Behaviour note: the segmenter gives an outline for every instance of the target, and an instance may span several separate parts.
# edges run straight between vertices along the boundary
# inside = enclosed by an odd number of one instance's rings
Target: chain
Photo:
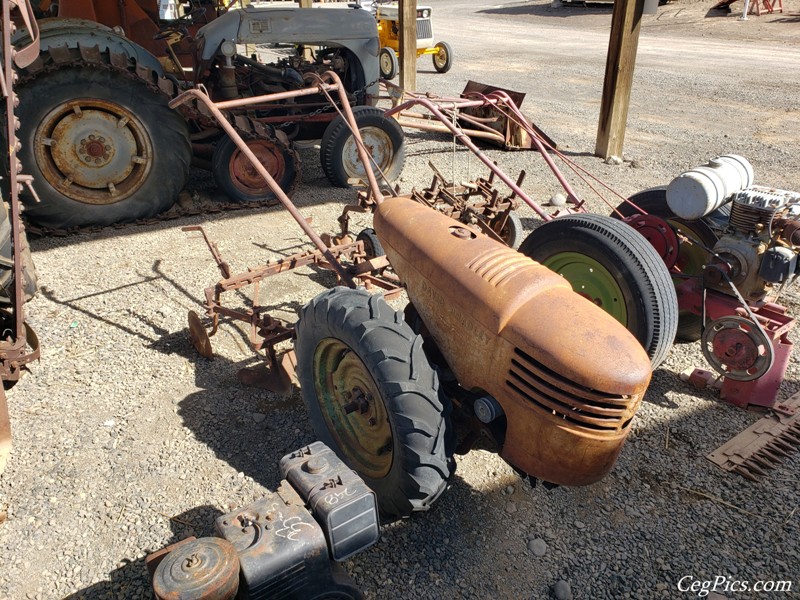
[[[299,122],[307,121],[312,119],[320,114],[334,110],[334,106],[329,103],[302,117],[297,120],[289,121],[275,126],[276,129],[285,129],[298,123]],[[381,80],[378,78],[352,93],[353,97],[358,97],[360,94],[365,93],[367,89],[378,83]]]

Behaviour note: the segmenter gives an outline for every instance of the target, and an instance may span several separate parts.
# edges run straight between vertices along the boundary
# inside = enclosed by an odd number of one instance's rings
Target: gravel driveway
[[[9,394],[15,448],[0,482],[0,598],[149,598],[143,556],[179,538],[211,534],[215,516],[250,502],[278,483],[277,461],[283,454],[315,439],[297,391],[290,400],[239,385],[235,371],[256,362],[241,329],[226,324],[214,338],[215,359],[198,358],[187,338],[186,315],[219,276],[203,243],[179,228],[201,222],[237,271],[305,246],[299,228],[278,208],[216,215],[32,242],[42,290],[26,310],[41,340],[42,360]],[[759,484],[720,472],[703,456],[758,418],[680,382],[678,372],[705,364],[698,344],[676,346],[657,372],[617,466],[602,482],[580,489],[529,487],[496,455],[478,449],[461,458],[448,490],[430,512],[386,526],[380,543],[344,564],[369,598],[680,598],[700,595],[677,587],[722,578],[718,592],[729,598],[800,597],[799,504],[800,461],[794,456]],[[659,184],[721,152],[746,155],[754,165],[757,183],[797,190],[800,149],[800,2],[784,0],[786,13],[738,20],[739,1],[731,15],[709,11],[714,1],[669,3],[643,22],[623,165],[608,165],[593,156],[611,9],[585,6],[554,9],[545,1],[497,3],[438,0],[433,3],[436,35],[454,47],[455,65],[448,75],[436,75],[426,57],[419,64],[418,87],[442,94],[458,93],[469,78],[527,93],[523,110],[577,162],[625,194]],[[447,138],[408,131],[408,160],[401,184],[406,190],[429,183],[428,160],[458,181],[483,174],[477,163]],[[351,192],[327,188],[315,150],[307,148],[296,202],[319,230],[334,230],[342,205],[354,199]],[[299,307],[334,281],[329,273],[304,269],[272,279],[264,290],[278,314],[293,320]],[[489,152],[512,176],[525,167],[527,191],[544,202],[559,189],[535,153]],[[735,590],[760,580],[791,580],[793,592],[772,595]],[[797,352],[780,393],[785,397],[800,390]],[[191,188],[208,194],[209,177],[197,172]],[[537,226],[531,210],[521,211],[526,228]],[[800,301],[793,292],[784,299],[794,312]]]

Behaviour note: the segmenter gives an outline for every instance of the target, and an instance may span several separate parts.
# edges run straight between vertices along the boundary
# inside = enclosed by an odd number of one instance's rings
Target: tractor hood
[[[277,7],[257,8],[250,7],[230,11],[200,29],[197,38],[202,44],[202,60],[211,60],[224,40],[232,40],[239,44],[267,44],[271,43],[310,44],[346,47],[359,57],[366,53],[376,58],[379,52],[376,21],[368,12],[358,9],[334,8],[289,8]]]

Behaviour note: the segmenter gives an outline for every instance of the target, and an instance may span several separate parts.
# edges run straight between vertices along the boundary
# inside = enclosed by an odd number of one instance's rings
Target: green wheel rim
[[[334,338],[325,338],[317,345],[313,360],[313,373],[316,396],[329,432],[348,463],[360,474],[376,479],[384,477],[389,473],[393,458],[393,440],[386,407],[375,383],[365,365],[354,351],[346,344]]]
[[[572,285],[574,291],[602,308],[613,317],[622,324],[627,326],[628,316],[623,292],[613,275],[599,262],[585,255],[574,252],[561,252],[547,258],[542,264],[561,275]]]

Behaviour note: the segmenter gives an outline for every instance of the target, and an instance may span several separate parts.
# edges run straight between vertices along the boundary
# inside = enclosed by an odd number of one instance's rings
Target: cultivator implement
[[[350,287],[363,286],[368,289],[383,288],[388,298],[400,292],[397,280],[380,274],[389,264],[384,256],[370,256],[363,240],[354,240],[347,233],[333,241],[330,236],[318,235],[227,120],[222,110],[245,105],[249,102],[265,103],[324,92],[337,94],[342,104],[342,114],[356,133],[358,128],[344,87],[334,73],[328,73],[314,88],[268,95],[253,99],[215,103],[200,90],[186,91],[170,103],[173,108],[192,101],[200,111],[216,119],[259,175],[273,190],[277,199],[287,210],[316,247],[312,250],[273,260],[239,274],[232,274],[228,263],[223,260],[216,245],[199,226],[183,228],[188,232],[197,231],[201,233],[224,279],[205,290],[205,315],[211,319],[211,331],[207,331],[199,316],[193,310],[189,316],[189,326],[192,342],[201,355],[208,357],[213,355],[210,338],[218,331],[220,317],[246,323],[249,330],[249,340],[254,352],[264,352],[266,368],[244,368],[239,373],[240,382],[282,393],[290,393],[295,363],[291,350],[279,358],[276,347],[294,337],[293,326],[266,312],[260,301],[260,285],[266,278],[305,266],[314,265],[333,271],[339,284]],[[222,297],[224,293],[243,289],[252,285],[251,307],[247,309],[232,309],[223,304]],[[383,198],[372,169],[365,169],[371,192],[368,204]],[[362,164],[370,164],[370,159],[362,142],[357,148]]]
[[[38,54],[38,33],[30,5],[24,0],[3,1],[2,10],[2,27],[3,59],[0,77],[5,113],[3,121],[5,126],[4,139],[9,141],[8,150],[8,202],[10,210],[7,215],[0,197],[0,209],[3,219],[3,227],[10,225],[11,257],[2,256],[2,270],[3,288],[0,300],[0,377],[4,385],[0,387],[0,474],[4,469],[12,447],[11,429],[5,390],[20,378],[28,363],[39,358],[39,345],[35,333],[25,322],[23,306],[26,300],[26,292],[35,293],[35,277],[32,264],[23,266],[23,255],[29,257],[24,231],[21,224],[19,194],[24,185],[32,191],[30,176],[22,175],[22,167],[17,155],[20,149],[20,143],[16,136],[17,119],[14,112],[19,102],[14,90],[15,77],[14,66],[23,67],[32,62]],[[12,18],[12,12],[32,31],[32,42],[23,48],[11,50],[11,37],[15,28]]]

